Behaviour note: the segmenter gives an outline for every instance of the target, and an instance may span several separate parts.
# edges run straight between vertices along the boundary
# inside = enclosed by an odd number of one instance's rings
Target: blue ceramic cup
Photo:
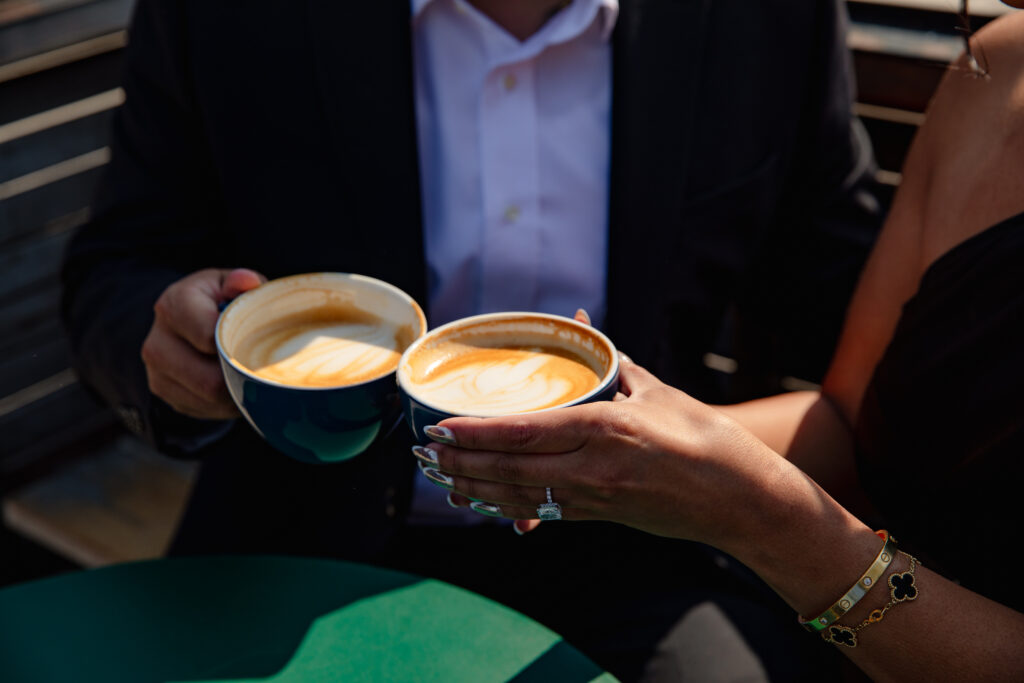
[[[216,328],[216,344],[229,392],[248,423],[277,450],[306,463],[331,463],[350,459],[368,448],[380,432],[384,421],[397,419],[395,369],[402,352],[426,331],[426,319],[419,305],[407,294],[387,283],[369,277],[343,273],[312,273],[276,279],[238,296],[222,313]]]
[[[400,360],[397,373],[400,400],[407,421],[420,444],[429,442],[422,428],[453,416],[487,417],[551,410],[593,401],[612,400],[619,386],[619,363],[617,351],[608,337],[594,328],[569,318],[541,313],[505,312],[474,316],[458,320],[434,329],[410,345]]]

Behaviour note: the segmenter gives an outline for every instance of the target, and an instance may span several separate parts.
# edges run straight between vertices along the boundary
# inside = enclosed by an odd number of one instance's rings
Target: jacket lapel
[[[659,314],[657,288],[669,274],[650,266],[652,246],[664,241],[664,232],[680,224],[683,185],[687,172],[694,109],[702,67],[703,36],[710,0],[620,0],[620,14],[613,37],[613,87],[608,278],[608,327],[616,341],[635,358],[650,362],[656,341],[648,329]],[[672,255],[662,255],[663,262]]]
[[[422,236],[410,14],[408,0],[375,0],[371,2],[338,2],[334,0],[308,0],[309,27],[321,100],[329,132],[328,144],[333,146],[345,186],[339,190],[339,210],[351,224],[354,243],[365,255],[365,273],[388,280],[425,304],[426,286]]]

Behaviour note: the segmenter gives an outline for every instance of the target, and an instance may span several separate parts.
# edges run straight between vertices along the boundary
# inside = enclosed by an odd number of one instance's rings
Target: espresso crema
[[[350,385],[380,377],[394,370],[404,349],[411,343],[413,334],[408,325],[401,326],[349,305],[335,304],[287,315],[258,325],[246,333],[233,350],[232,359],[258,377],[289,385],[314,388]]]
[[[417,395],[436,408],[454,413],[486,416],[512,414],[544,409],[563,404],[585,395],[600,385],[601,377],[583,358],[568,350],[547,346],[479,345],[451,341],[439,344],[415,359],[417,368],[410,376]]]

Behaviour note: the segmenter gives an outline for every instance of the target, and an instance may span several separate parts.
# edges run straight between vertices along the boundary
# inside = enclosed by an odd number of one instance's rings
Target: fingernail
[[[620,351],[618,352],[620,359],[620,361],[624,361],[629,363],[633,363],[632,359],[627,355]]]
[[[588,325],[592,323],[589,315],[583,308],[579,308],[576,312],[574,318],[578,319],[582,318],[581,322],[583,322]]]
[[[454,482],[453,478],[432,467],[421,467],[423,474],[433,483],[447,490],[452,490],[454,486]]]
[[[412,447],[412,452],[421,462],[425,462],[429,465],[439,465],[438,453],[432,449],[417,445]]]
[[[440,443],[452,445],[456,443],[454,433],[449,428],[435,425],[431,425],[424,428],[424,433],[430,438]]]
[[[452,495],[451,491],[446,495],[446,500],[449,506],[453,508],[458,509],[460,506],[453,502]]]
[[[494,504],[483,502],[474,502],[470,504],[470,508],[474,511],[480,514],[491,517],[502,517],[502,512],[500,506]]]
[[[512,526],[513,529],[517,536],[521,536],[525,535],[526,532],[519,527],[518,522],[514,522]]]

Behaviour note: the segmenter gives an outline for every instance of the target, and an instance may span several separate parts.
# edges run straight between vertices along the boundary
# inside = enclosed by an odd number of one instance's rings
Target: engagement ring
[[[547,502],[539,505],[537,509],[538,518],[543,521],[556,521],[562,519],[562,513],[561,506],[557,503],[553,501],[552,496],[551,488],[547,486],[546,490]]]

